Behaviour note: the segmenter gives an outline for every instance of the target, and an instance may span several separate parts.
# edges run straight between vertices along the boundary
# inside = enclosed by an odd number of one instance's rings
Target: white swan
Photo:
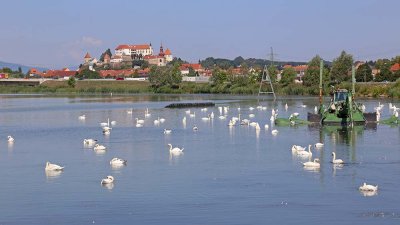
[[[104,126],[103,128],[102,126],[103,132],[112,130],[112,128],[107,126]]]
[[[289,110],[288,109],[288,106],[286,102],[285,104],[285,111]]]
[[[136,126],[138,128],[143,127],[143,124],[140,123],[136,123],[135,127]]]
[[[190,114],[191,112],[190,108],[189,110],[186,110],[185,112],[186,114]]]
[[[198,131],[198,128],[195,124],[193,127],[193,131]]]
[[[211,119],[209,114],[207,117],[202,117],[202,120],[205,121],[210,121]]]
[[[60,165],[49,163],[51,162],[46,162],[46,165],[45,170],[50,171],[59,171],[64,169],[64,167],[58,166]]]
[[[114,182],[114,177],[112,176],[107,176],[107,177],[101,180],[101,184],[110,184]]]
[[[160,123],[159,117],[155,120],[154,121],[154,125],[159,125]]]
[[[127,114],[133,114],[133,109],[132,108],[128,110],[127,109]]]
[[[320,168],[320,165],[319,160],[320,159],[316,158],[312,161],[311,161],[303,163],[304,168],[305,167],[312,168]]]
[[[317,114],[318,112],[318,107],[316,105],[314,108],[314,113]]]
[[[145,121],[143,119],[135,118],[136,122],[137,123],[144,124]]]
[[[229,127],[231,127],[235,126],[236,122],[235,120],[230,120],[228,124]]]
[[[145,118],[147,118],[151,116],[151,114],[149,112],[148,108],[146,108],[145,113]]]
[[[110,135],[111,131],[110,133],[110,130],[103,130],[103,134],[106,135]]]
[[[270,120],[271,123],[274,123],[275,121],[275,116],[273,115],[271,115]]]
[[[364,182],[362,186],[359,187],[360,192],[361,191],[376,192],[378,189],[378,185],[375,186],[367,184]]]
[[[182,120],[182,121],[185,125],[186,121],[186,116],[184,116]]]
[[[214,112],[211,112],[210,117],[212,119],[214,119]]]
[[[249,126],[256,127],[256,125],[259,123],[255,122],[252,122],[248,124]]]
[[[98,144],[95,144],[94,149],[95,150],[106,150],[106,147],[102,145]]]
[[[85,145],[90,145],[88,146],[96,144],[97,140],[93,139],[84,139],[83,142]]]
[[[114,158],[110,161],[110,165],[115,166],[121,165],[125,165],[127,162],[127,160],[125,160],[118,158]]]
[[[221,115],[220,117],[219,115],[219,119],[223,120],[226,119],[226,116]]]
[[[306,147],[304,147],[297,145],[293,145],[291,149],[293,151],[291,152],[296,152],[296,153],[301,151],[305,151]]]
[[[222,113],[222,107],[220,106],[218,108],[220,116]]]
[[[169,134],[173,131],[171,129],[164,129],[164,134]]]
[[[335,152],[332,152],[333,160],[332,158],[332,163],[335,164],[342,164],[345,162],[341,159],[336,159],[336,155]]]
[[[304,151],[306,150],[303,151],[299,150],[301,151],[297,151],[297,155],[304,156],[312,157],[311,146],[310,144],[308,147],[308,151]]]
[[[86,116],[84,115],[82,115],[78,117],[80,121],[81,120],[85,120],[86,118]]]
[[[268,130],[269,129],[269,125],[267,124],[264,125],[265,130]]]
[[[158,120],[162,123],[164,123],[165,122],[165,118],[161,118]]]
[[[255,127],[256,130],[259,131],[261,129],[259,123],[257,123]]]
[[[322,143],[316,143],[315,146],[316,148],[320,148],[324,147],[324,144]]]
[[[115,121],[111,121],[110,125],[111,124],[113,126],[114,126],[118,123]]]
[[[250,112],[251,111],[254,110],[254,107],[249,107]]]
[[[202,108],[201,111],[203,112],[205,112],[209,109],[205,108]]]
[[[175,147],[173,149],[172,144],[168,144],[169,148],[170,146],[169,150],[171,154],[179,154],[183,153],[184,148],[180,149],[181,148]]]
[[[258,110],[262,110],[263,107],[260,105],[256,107]]]
[[[14,142],[14,138],[13,137],[9,135],[7,138],[9,143],[13,143]]]
[[[276,135],[277,135],[279,131],[275,129],[271,131],[271,134],[275,136]]]
[[[255,116],[255,114],[249,114],[249,118],[254,118]]]

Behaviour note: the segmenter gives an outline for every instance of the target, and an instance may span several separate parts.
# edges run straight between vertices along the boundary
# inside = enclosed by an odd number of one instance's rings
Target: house
[[[169,62],[171,62],[173,60],[173,56],[169,48],[167,48],[165,52],[165,56],[164,56],[166,61]]]
[[[44,77],[44,73],[40,71],[35,68],[31,68],[29,71],[29,76],[32,77]]]
[[[48,78],[62,78],[67,79],[71,77],[73,77],[79,72],[77,71],[71,71],[67,68],[65,68],[61,70],[51,70],[45,71],[47,72],[43,74],[43,77]]]
[[[400,70],[400,64],[398,63],[394,64],[393,66],[391,66],[390,70],[391,72],[395,72],[399,70]]]
[[[146,57],[145,55],[143,59],[149,63],[149,65],[166,66],[166,60],[164,56],[156,55],[147,55]]]
[[[110,63],[118,63],[122,62],[122,56],[120,55],[113,55],[110,60]]]
[[[189,74],[189,69],[191,68],[200,75],[202,75],[204,72],[204,68],[200,65],[202,64],[182,64],[180,67],[181,74],[184,76]]]
[[[283,69],[288,68],[293,68],[295,70],[296,74],[296,79],[295,81],[299,83],[302,83],[302,78],[305,74],[306,69],[307,71],[308,65],[299,65],[295,66],[289,65],[285,65],[284,64]]]
[[[152,46],[151,44],[147,44],[133,45],[122,44],[122,45],[117,46],[115,50],[115,55],[122,56],[122,55],[126,55],[130,56],[134,59],[141,59],[145,56],[149,55],[153,55],[153,51]]]

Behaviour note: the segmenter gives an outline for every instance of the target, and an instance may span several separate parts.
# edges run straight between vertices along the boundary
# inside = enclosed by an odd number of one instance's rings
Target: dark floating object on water
[[[211,102],[203,102],[201,103],[173,103],[166,106],[164,107],[167,108],[182,108],[199,107],[211,107],[215,106],[215,103]]]

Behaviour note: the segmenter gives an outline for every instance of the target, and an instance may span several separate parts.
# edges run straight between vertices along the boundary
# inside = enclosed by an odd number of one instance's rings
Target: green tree
[[[342,51],[339,57],[334,59],[332,63],[332,67],[330,72],[330,76],[331,80],[335,83],[340,83],[344,81],[350,81],[351,79],[351,75],[350,77],[349,73],[351,70],[353,63],[353,59],[352,55],[348,54],[344,51]]]
[[[215,69],[212,74],[213,74],[211,78],[210,77],[210,81],[214,83],[215,84],[221,84],[226,81],[227,81],[228,77],[227,73],[226,72],[219,69]]]
[[[305,74],[302,78],[303,82],[303,85],[310,87],[311,86],[317,86],[319,85],[320,75],[320,63],[322,59],[319,55],[316,55],[308,64],[308,66],[305,72]],[[323,84],[325,85],[329,85],[329,69],[325,67],[324,66],[323,73]]]
[[[76,80],[72,75],[68,80],[68,84],[69,86],[74,88],[76,84]]]
[[[2,70],[2,72],[7,73],[12,73],[13,72],[12,69],[11,69],[7,67],[3,67]]]
[[[109,48],[104,52],[102,53],[100,57],[100,61],[104,61],[104,57],[106,53],[107,54],[111,57],[112,55],[111,50]]]
[[[284,68],[284,70],[282,71],[280,83],[284,84],[282,85],[285,86],[286,86],[292,83],[294,83],[295,77],[296,79],[296,74],[297,74],[293,67],[287,67],[289,68]]]
[[[196,76],[196,72],[195,71],[192,67],[189,67],[189,72],[187,76],[191,77],[195,77]]]
[[[77,78],[92,79],[97,79],[101,78],[99,73],[96,71],[92,71],[88,69],[84,69],[80,71],[76,76]]]
[[[389,81],[394,81],[394,78],[391,71],[390,70],[390,65],[391,64],[387,63],[383,65],[382,65],[379,73],[375,76],[375,80],[376,82]]]
[[[372,71],[372,70],[368,64],[366,63],[361,65],[360,65],[356,71],[355,77],[357,82],[368,82],[373,80]]]
[[[176,63],[176,65],[170,65],[163,67],[152,66],[150,69],[149,76],[149,80],[153,87],[157,88],[168,85],[168,86],[173,87],[177,87],[182,81],[182,76],[179,69],[179,67]]]
[[[276,66],[275,65],[271,65],[267,67],[270,78],[272,82],[276,82],[277,78],[278,71]]]
[[[18,70],[18,74],[22,74],[22,69],[19,65]]]

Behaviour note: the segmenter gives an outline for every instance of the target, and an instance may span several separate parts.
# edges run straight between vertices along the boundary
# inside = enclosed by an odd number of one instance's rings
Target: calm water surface
[[[280,132],[275,137],[271,133],[271,127],[266,131],[263,124],[270,124],[271,107],[277,108],[281,117],[286,117],[294,112],[299,112],[301,118],[305,119],[307,111],[313,111],[318,98],[301,98],[281,99],[275,103],[270,100],[255,100],[251,97],[219,96],[148,96],[86,97],[8,96],[2,95],[0,101],[0,224],[246,224],[400,224],[400,128],[381,125],[368,129],[363,127],[347,128],[330,127],[316,128],[306,126],[294,127],[274,127]],[[325,147],[319,150],[313,149],[313,156],[321,159],[321,170],[305,170],[300,162],[308,161],[291,154],[290,148],[294,144],[305,146],[318,142],[325,142]],[[251,113],[256,115],[250,120],[260,122],[261,131],[257,132],[253,127],[243,126],[227,127],[228,121],[219,119],[218,106],[229,106],[228,117],[238,116],[238,106],[243,119]],[[182,109],[164,109],[167,104],[180,101],[212,101],[217,103],[217,107],[211,107],[205,112],[198,108],[190,108],[197,116],[192,118]],[[83,145],[84,138],[94,138],[107,147],[107,152],[97,152]],[[363,182],[380,185],[377,195],[365,196],[357,190]],[[47,160],[66,167],[62,173],[45,173],[44,167]],[[109,136],[103,135],[99,122],[106,122],[108,118],[117,122]],[[121,168],[112,168],[109,162],[114,156],[128,160],[127,165]],[[184,155],[170,156],[167,143],[184,148]],[[342,167],[334,167],[330,162],[332,151],[347,163]],[[109,174],[116,178],[113,186],[100,186],[100,180]],[[378,100],[364,100],[368,112],[378,105]],[[146,120],[143,128],[135,128],[135,117]],[[385,105],[382,117],[390,116],[388,101],[382,100]],[[210,122],[201,119],[213,111],[216,117]],[[166,118],[165,122],[156,127],[153,121],[159,117]],[[13,146],[7,143],[7,135],[12,135],[15,139]],[[268,110],[248,109],[259,105],[268,106]],[[145,107],[148,107],[152,117],[144,118]],[[168,135],[163,134],[164,127],[172,129],[172,133]],[[87,115],[84,121],[77,119],[82,114]],[[195,124],[199,129],[196,133],[191,129]],[[186,126],[181,122],[185,115],[187,119]],[[289,108],[286,112],[283,106],[287,101]],[[129,108],[133,108],[133,115],[127,114]]]

